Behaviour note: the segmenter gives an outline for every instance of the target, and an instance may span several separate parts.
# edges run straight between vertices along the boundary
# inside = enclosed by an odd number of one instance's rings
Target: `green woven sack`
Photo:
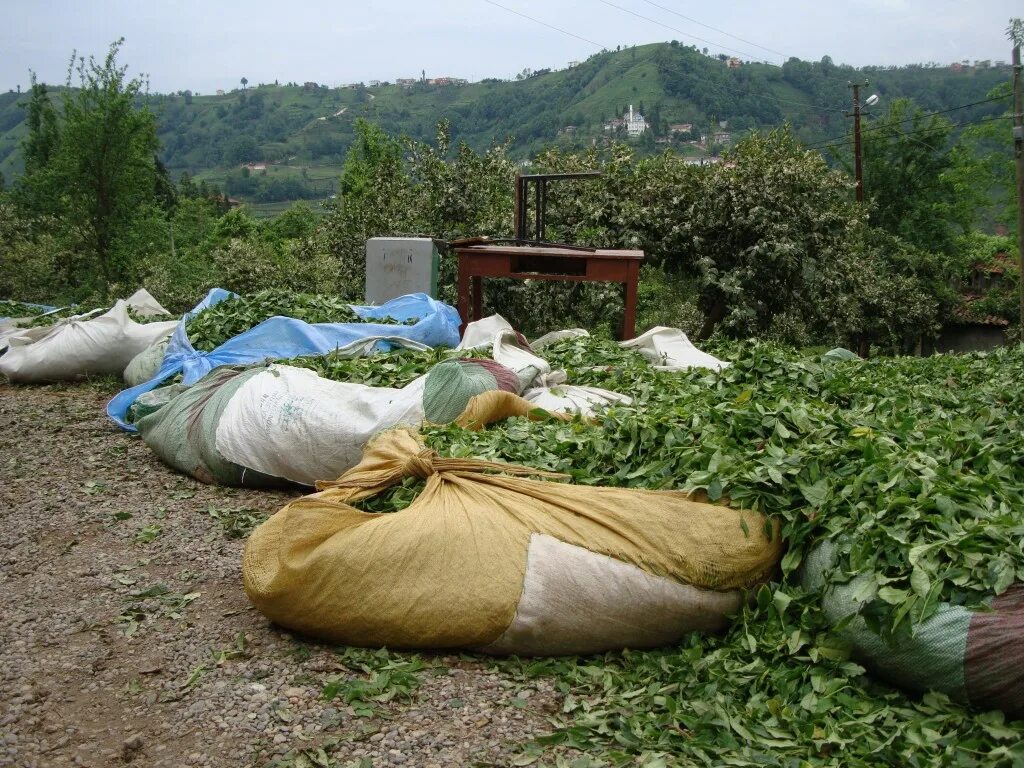
[[[188,388],[182,384],[174,384],[169,386],[161,387],[144,393],[137,398],[127,410],[127,421],[133,424],[163,407],[179,394],[185,392]]]
[[[427,375],[424,385],[423,402],[425,419],[436,424],[451,423],[465,410],[471,398],[484,392],[502,390],[518,394],[520,390],[516,373],[493,360],[477,359],[445,361],[434,366]]]
[[[845,348],[838,347],[828,351],[822,355],[823,362],[834,362],[854,360],[862,359],[855,353]]]
[[[123,376],[125,382],[130,388],[151,380],[155,377],[161,367],[170,338],[170,333],[167,337],[152,344],[133,358],[125,369]]]
[[[288,482],[227,461],[216,451],[216,431],[219,420],[231,398],[246,381],[265,370],[262,366],[243,370],[224,367],[215,370],[153,413],[140,419],[136,424],[145,443],[167,464],[205,483],[247,487],[268,488],[287,486]]]
[[[867,584],[868,576],[859,576],[846,583],[827,587],[823,597],[822,610],[832,626],[847,621],[837,633],[851,644],[858,658],[878,676],[897,686],[914,692],[939,691],[958,701],[983,709],[1001,709],[1012,716],[1024,715],[1024,600],[1024,585],[1015,585],[991,600],[987,611],[973,611],[947,603],[941,604],[936,612],[917,627],[912,637],[891,645],[868,627],[860,612],[865,604],[857,599]],[[835,543],[826,542],[817,546],[808,556],[802,571],[802,585],[809,590],[821,590],[836,565]]]

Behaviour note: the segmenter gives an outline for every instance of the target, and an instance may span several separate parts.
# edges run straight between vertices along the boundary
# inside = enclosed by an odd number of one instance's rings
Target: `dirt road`
[[[522,744],[547,729],[547,716],[560,705],[549,683],[525,681],[485,658],[453,655],[415,655],[338,648],[302,640],[274,627],[250,607],[241,585],[240,562],[245,533],[294,494],[207,487],[162,465],[140,440],[117,431],[102,410],[118,385],[111,381],[76,385],[16,388],[0,385],[0,765],[5,766],[312,766],[436,766],[507,765]]]

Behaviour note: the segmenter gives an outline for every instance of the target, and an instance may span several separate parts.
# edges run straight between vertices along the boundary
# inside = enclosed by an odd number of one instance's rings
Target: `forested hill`
[[[863,96],[878,92],[883,103],[904,95],[931,112],[984,100],[993,88],[1009,81],[1010,69],[1004,65],[875,67],[857,69],[833,64],[828,58],[813,63],[791,60],[782,66],[721,60],[673,42],[602,53],[564,70],[523,73],[513,80],[491,80],[467,84],[432,84],[418,79],[412,84],[330,88],[316,84],[250,86],[218,95],[193,94],[151,95],[148,99],[158,118],[162,160],[175,175],[185,170],[228,185],[237,196],[268,200],[323,196],[330,191],[359,117],[377,122],[388,132],[430,141],[441,118],[449,119],[453,137],[478,149],[509,139],[514,156],[525,156],[545,145],[580,147],[616,133],[603,127],[632,105],[652,126],[636,143],[650,152],[671,140],[682,152],[701,153],[710,148],[687,143],[705,135],[728,143],[747,130],[788,123],[808,144],[848,134],[849,80],[871,81]],[[9,182],[20,170],[20,144],[25,132],[24,94],[0,94],[0,171]],[[1001,113],[1006,104],[989,103],[948,113],[955,123]],[[266,163],[270,176],[261,180],[242,173],[242,163]],[[680,123],[694,126],[689,136],[678,129]]]

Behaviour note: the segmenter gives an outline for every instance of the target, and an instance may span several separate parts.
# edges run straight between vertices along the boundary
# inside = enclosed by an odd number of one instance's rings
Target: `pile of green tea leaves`
[[[55,325],[62,321],[88,313],[81,306],[73,305],[44,314],[38,314],[24,327],[47,327]],[[146,324],[154,322],[164,322],[175,319],[172,315],[143,315],[132,307],[128,307],[127,312],[130,319],[138,324]],[[106,313],[111,307],[106,307],[92,312],[86,320],[94,319]]]
[[[840,553],[836,581],[872,573],[876,592],[863,613],[870,626],[898,644],[945,601],[974,608],[1024,577],[1024,346],[976,355],[828,362],[763,343],[743,343],[713,352],[733,362],[724,372],[660,373],[610,342],[572,338],[543,350],[546,360],[571,371],[570,382],[612,389],[635,397],[634,406],[609,409],[594,423],[512,419],[476,433],[450,425],[424,428],[426,443],[443,455],[513,462],[566,473],[577,483],[705,491],[709,497],[778,517],[787,548],[778,581],[760,589],[724,638],[695,635],[673,651],[612,653],[602,658],[507,663],[515,675],[555,675],[566,697],[558,729],[520,756],[524,765],[553,743],[583,749],[604,765],[1024,765],[1024,722],[1008,723],[1001,712],[972,713],[938,693],[912,697],[871,679],[825,622],[819,609],[821,596],[799,587],[798,567],[813,545],[828,538]],[[417,495],[412,480],[391,492],[391,509],[399,509]],[[373,503],[383,511],[390,503],[386,493]]]
[[[424,351],[397,349],[390,352],[354,358],[341,355],[334,352],[320,355],[278,360],[280,364],[311,369],[323,378],[334,381],[355,383],[378,387],[401,388],[427,373],[437,364],[449,359],[472,357],[490,357],[490,348],[471,350],[457,350],[439,347]]]
[[[39,313],[34,314],[32,321],[22,324],[26,327],[49,327],[69,318],[77,315],[82,314],[83,310],[77,306],[71,306],[67,307],[63,307],[45,314]]]
[[[11,300],[0,300],[0,317],[5,317],[22,318],[33,317],[41,314],[45,311],[38,306]]]
[[[229,298],[203,310],[191,318],[187,324],[187,335],[194,348],[201,351],[211,351],[229,339],[246,331],[274,316],[292,317],[310,323],[353,323],[368,322],[388,324],[403,324],[393,318],[387,317],[362,320],[352,309],[350,300],[326,295],[299,293],[281,289],[267,289],[249,295]],[[418,320],[412,319],[404,324],[414,324]]]
[[[133,307],[128,307],[127,312],[128,316],[133,321],[140,324],[146,324],[156,322],[165,322],[178,319],[175,316],[162,314],[146,315],[139,314]]]

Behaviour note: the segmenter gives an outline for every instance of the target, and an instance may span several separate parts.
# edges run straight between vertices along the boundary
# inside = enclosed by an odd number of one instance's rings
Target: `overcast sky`
[[[965,59],[1009,60],[1010,47],[1004,33],[1010,15],[1024,15],[1021,0],[728,0],[717,2],[682,0],[434,0],[395,0],[391,2],[320,0],[221,2],[214,0],[0,0],[0,89],[25,88],[32,68],[43,82],[63,82],[71,51],[101,56],[116,37],[126,38],[120,60],[132,74],[147,73],[154,91],[231,89],[244,75],[251,83],[312,80],[329,85],[401,77],[448,75],[476,80],[486,77],[510,77],[525,68],[562,67],[601,49],[675,39],[717,52],[781,63],[784,55],[815,61],[828,54],[836,63],[867,64],[948,63]]]

